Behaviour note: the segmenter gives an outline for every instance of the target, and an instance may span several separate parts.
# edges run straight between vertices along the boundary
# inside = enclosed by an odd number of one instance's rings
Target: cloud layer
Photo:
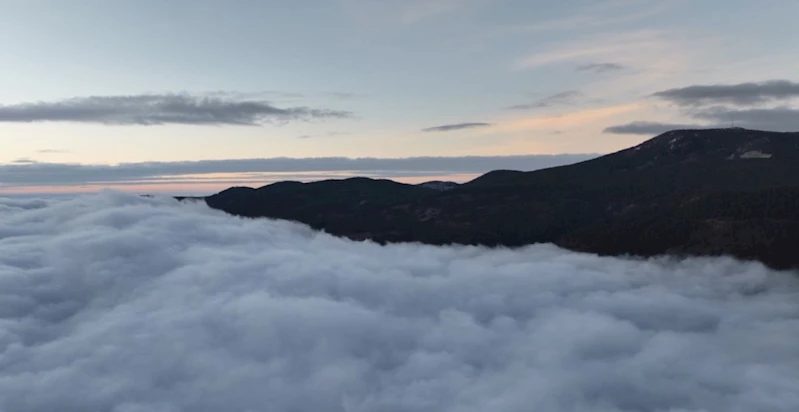
[[[385,247],[336,239],[287,222],[233,218],[199,204],[180,205],[168,199],[149,199],[109,192],[93,196],[57,200],[0,200],[0,384],[0,410],[11,412],[56,411],[350,411],[529,411],[531,405],[545,411],[795,411],[799,406],[799,282],[795,276],[727,259],[633,261],[576,254],[542,244],[519,250],[490,250],[472,247],[432,247],[408,244]]]
[[[706,128],[706,126],[701,126],[694,124],[688,124],[666,123],[642,121],[636,121],[630,123],[608,127],[603,130],[603,133],[642,135],[658,135],[673,130],[696,129]]]
[[[338,157],[316,158],[282,158],[214,160],[171,162],[149,162],[114,165],[90,165],[55,163],[33,163],[0,165],[0,186],[55,185],[67,185],[154,180],[172,177],[171,181],[191,175],[230,173],[248,174],[269,173],[295,174],[282,179],[289,179],[308,172],[319,172],[317,179],[331,178],[323,176],[325,172],[344,172],[379,177],[390,177],[471,173],[483,173],[498,169],[529,171],[575,163],[599,156],[595,154],[565,154],[561,155],[480,156],[448,157],[417,157],[392,159],[374,158],[348,158]]]
[[[69,122],[96,123],[114,125],[153,125],[176,124],[205,125],[243,125],[252,126],[266,123],[319,118],[344,118],[352,116],[350,112],[302,107],[278,108],[263,100],[238,100],[227,97],[193,96],[186,94],[144,94],[127,96],[100,96],[78,97],[61,101],[28,103],[0,106],[0,122]]]
[[[666,100],[682,106],[689,106],[713,104],[752,105],[774,101],[791,99],[799,97],[799,83],[795,83],[788,80],[772,80],[763,82],[752,82],[729,85],[697,85],[681,88],[670,89],[654,93],[652,96]]]
[[[752,82],[729,85],[696,85],[659,91],[650,96],[673,103],[680,107],[682,115],[698,122],[693,124],[672,124],[644,121],[638,121],[626,124],[612,126],[605,129],[604,133],[631,134],[656,134],[675,129],[692,129],[726,127],[733,125],[753,129],[776,131],[799,131],[799,109],[791,105],[791,101],[799,97],[799,83],[783,80],[771,80],[762,82]]]
[[[470,123],[463,123],[442,125],[428,128],[422,129],[423,132],[443,132],[460,130],[476,128],[492,126],[490,123],[476,122],[472,122]]]
[[[733,124],[754,129],[761,129],[777,131],[795,131],[799,130],[799,109],[785,106],[770,108],[752,108],[740,109],[725,107],[712,107],[692,112],[691,116],[695,118],[710,121],[719,122],[725,124]]]

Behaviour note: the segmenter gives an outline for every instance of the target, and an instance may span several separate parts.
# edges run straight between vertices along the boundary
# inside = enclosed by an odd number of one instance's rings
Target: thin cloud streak
[[[451,124],[432,127],[422,129],[423,132],[444,132],[477,128],[492,126],[492,123],[476,122],[466,123]]]
[[[584,95],[580,92],[575,90],[571,90],[552,95],[544,98],[532,103],[515,105],[507,107],[508,110],[525,110],[563,105],[572,105],[576,103],[576,99]]]
[[[379,174],[386,176],[411,176],[423,174],[436,174],[440,175],[470,173],[483,173],[498,169],[510,169],[527,171],[575,163],[599,156],[598,154],[565,154],[559,155],[483,156],[448,157],[421,157],[392,159],[370,158],[346,158],[340,157],[310,158],[235,159],[174,162],[150,162],[113,165],[90,165],[55,163],[37,163],[0,165],[0,187],[14,187],[36,185],[70,185],[150,180],[167,178],[181,180],[184,176],[229,173],[276,173],[343,172]]]
[[[269,123],[328,118],[345,118],[352,117],[351,113],[344,111],[300,107],[282,108],[275,107],[267,101],[255,100],[237,100],[219,97],[195,96],[184,94],[144,94],[124,96],[100,96],[78,97],[60,101],[28,103],[0,106],[0,122],[66,122],[95,123],[109,125],[159,125],[172,124],[195,125],[224,125],[255,126]]]
[[[70,151],[69,150],[59,149],[40,149],[42,150],[37,150],[37,153],[46,154],[63,154],[70,153]]]
[[[514,34],[520,35],[529,34],[535,34],[543,32],[574,31],[587,28],[594,29],[610,26],[619,26],[653,17],[679,5],[686,0],[675,0],[667,2],[653,4],[647,3],[638,4],[642,6],[640,10],[623,10],[624,6],[637,5],[632,2],[621,2],[611,1],[590,3],[581,13],[560,18],[553,18],[520,25],[503,26],[491,32],[492,36]]]
[[[585,72],[601,74],[611,72],[615,72],[623,70],[625,66],[615,63],[594,63],[577,66],[576,70],[580,72]]]

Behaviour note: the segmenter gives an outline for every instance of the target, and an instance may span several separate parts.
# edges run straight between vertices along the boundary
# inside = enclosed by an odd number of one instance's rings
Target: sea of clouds
[[[0,198],[0,412],[34,411],[85,412],[258,412],[404,412],[531,411],[794,412],[799,410],[799,275],[771,271],[758,264],[715,259],[637,261],[577,254],[545,244],[514,250],[406,245],[381,246],[338,239],[289,222],[238,219],[198,204],[181,204],[167,198],[144,198],[115,191],[61,199]]]

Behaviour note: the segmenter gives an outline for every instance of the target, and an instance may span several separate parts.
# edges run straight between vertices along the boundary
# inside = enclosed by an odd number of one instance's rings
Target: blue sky
[[[0,167],[15,173],[37,164],[89,166],[149,162],[174,162],[271,158],[477,156],[606,153],[639,143],[669,126],[713,126],[737,118],[745,126],[783,130],[799,129],[793,122],[794,94],[764,89],[766,82],[782,79],[789,90],[799,69],[799,32],[794,21],[799,12],[799,3],[791,0],[754,1],[624,0],[572,1],[496,0],[390,0],[194,1],[0,0],[0,34],[4,39],[0,77],[4,89],[0,97]],[[737,84],[755,83],[749,91],[766,97],[748,106],[713,100],[701,111],[693,103],[652,94],[698,86],[728,85],[721,93],[738,93]],[[18,188],[22,184],[0,178],[0,184]],[[37,185],[61,184],[44,179]]]

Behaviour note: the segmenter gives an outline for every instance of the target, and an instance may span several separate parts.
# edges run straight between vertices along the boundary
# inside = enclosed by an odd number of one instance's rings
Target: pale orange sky
[[[799,94],[756,95],[748,106],[723,98],[704,108],[657,97],[657,92],[695,87],[735,86],[794,78],[799,70],[799,29],[793,19],[799,12],[799,2],[779,0],[758,6],[747,0],[712,0],[555,2],[539,0],[345,0],[297,2],[212,2],[177,13],[169,2],[101,2],[89,7],[75,7],[73,0],[9,1],[0,17],[0,35],[25,41],[6,42],[0,74],[4,90],[0,105],[0,187],[25,182],[56,191],[60,176],[39,174],[35,182],[14,164],[111,165],[145,162],[175,162],[229,159],[348,157],[398,158],[428,156],[496,156],[575,153],[608,153],[640,143],[672,125],[714,126],[736,120],[741,126],[774,130],[799,128]],[[647,121],[648,127],[617,128]],[[156,190],[144,181],[136,190]],[[42,35],[45,26],[59,35]]]

